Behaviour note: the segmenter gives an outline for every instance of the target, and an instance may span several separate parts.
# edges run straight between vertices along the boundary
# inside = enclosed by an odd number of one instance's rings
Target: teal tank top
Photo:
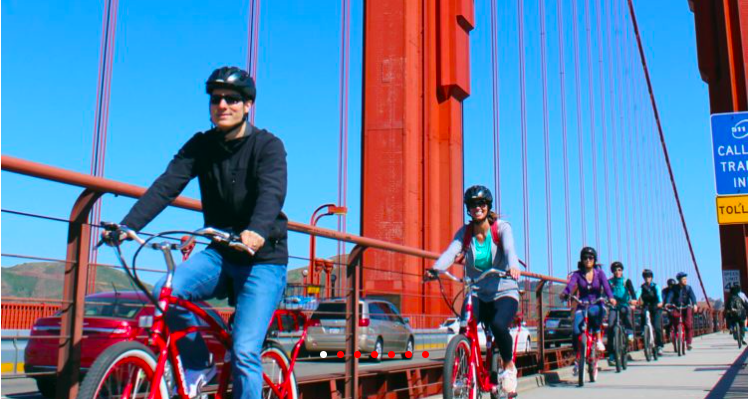
[[[484,271],[490,269],[492,266],[491,241],[492,239],[490,235],[485,238],[483,243],[479,243],[475,236],[473,239],[473,245],[475,253],[474,263],[474,267],[479,270]]]

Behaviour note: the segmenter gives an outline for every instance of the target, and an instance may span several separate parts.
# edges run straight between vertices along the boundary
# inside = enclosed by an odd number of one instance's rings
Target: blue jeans
[[[600,331],[604,314],[603,306],[599,303],[589,307],[588,320],[588,329],[589,333],[594,334]],[[573,326],[573,339],[572,341],[574,350],[577,351],[579,343],[579,337],[582,332],[581,327],[584,320],[584,313],[582,308],[578,308],[576,311]]]
[[[173,296],[192,301],[197,301],[215,298],[226,298],[228,294],[228,284],[231,282],[236,301],[236,308],[233,331],[232,366],[233,376],[233,397],[239,399],[259,399],[262,391],[262,369],[260,356],[269,323],[282,296],[286,283],[286,265],[257,264],[251,266],[232,263],[226,260],[215,249],[209,248],[191,257],[191,258],[176,268],[172,285],[173,289]],[[201,335],[195,332],[187,336],[177,343],[184,367],[193,370],[201,370],[209,367],[211,361],[208,349]],[[171,308],[166,315],[167,324],[172,329],[182,329],[197,324],[197,318],[191,313],[181,308]],[[158,293],[165,280],[165,276],[155,285],[154,292]]]

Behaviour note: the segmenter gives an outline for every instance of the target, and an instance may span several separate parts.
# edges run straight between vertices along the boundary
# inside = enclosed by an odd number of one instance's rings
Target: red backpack
[[[459,263],[463,261],[467,252],[469,248],[472,237],[472,233],[471,224],[469,223],[465,225],[463,238],[462,243],[462,250],[461,257],[455,263]],[[496,221],[490,225],[490,230],[493,242],[498,248],[501,248],[501,244],[500,237],[498,229],[498,222]]]

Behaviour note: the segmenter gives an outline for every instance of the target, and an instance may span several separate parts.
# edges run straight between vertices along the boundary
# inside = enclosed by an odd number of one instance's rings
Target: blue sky
[[[243,65],[247,52],[248,0],[213,3],[198,1],[120,2],[116,36],[105,177],[146,187],[159,174],[175,151],[195,132],[210,128],[203,82],[212,69],[226,64]],[[598,194],[601,261],[623,260],[633,278],[644,265],[667,273],[692,269],[664,164],[629,20],[611,38],[614,59],[621,59],[621,73],[608,62],[608,46],[603,51],[604,82],[616,82],[609,74],[620,76],[622,94],[628,84],[634,100],[619,105],[619,86],[604,85],[607,151],[603,152],[595,7],[592,10],[593,99],[589,98],[584,2],[578,2],[581,109],[586,190],[587,243],[595,245],[592,196]],[[102,1],[32,2],[2,0],[4,130],[1,153],[85,173],[89,173],[103,6]],[[284,139],[289,157],[289,190],[285,210],[292,220],[307,222],[316,206],[337,199],[337,172],[340,36],[340,2],[266,1],[262,2],[258,72],[257,125],[268,129]],[[716,223],[707,90],[697,68],[693,15],[684,1],[634,1],[675,178],[698,263],[710,296],[721,294],[719,239]],[[513,224],[519,253],[525,254],[521,176],[517,3],[508,1],[498,6],[502,215]],[[524,2],[531,269],[546,274],[548,265],[543,146],[539,13],[538,1]],[[465,183],[492,186],[492,113],[489,9],[487,1],[476,1],[476,28],[471,34],[471,95],[465,102]],[[560,72],[556,0],[546,4],[552,227],[554,275],[563,276],[567,270],[562,164]],[[350,80],[348,231],[359,233],[362,2],[352,1]],[[571,2],[563,2],[568,150],[572,258],[582,246],[577,112],[575,93]],[[2,208],[64,218],[81,190],[2,172]],[[2,253],[64,258],[66,227],[63,223],[2,214]],[[148,226],[147,231],[199,227],[202,218],[193,212],[170,209]],[[622,181],[622,161],[628,155],[623,143],[639,143],[643,155],[629,159],[629,182],[620,184],[620,225],[616,223],[614,164]],[[593,102],[598,160],[598,193],[592,193],[589,101]],[[106,196],[101,218],[118,221],[134,201]],[[291,233],[290,252],[297,257],[308,256],[308,236]],[[608,160],[611,224],[607,227],[603,162]],[[625,2],[617,0],[613,10],[602,10],[605,30],[613,21],[606,14],[624,11]],[[321,239],[318,254],[328,256],[335,252],[335,243]],[[198,198],[197,183],[189,185],[184,195]],[[4,255],[2,266],[16,265],[21,260]],[[335,229],[335,218],[323,218],[321,225]],[[292,258],[291,267],[306,265],[306,260]],[[619,150],[614,154],[612,136],[616,131]],[[101,254],[100,261],[113,262],[110,254]]]

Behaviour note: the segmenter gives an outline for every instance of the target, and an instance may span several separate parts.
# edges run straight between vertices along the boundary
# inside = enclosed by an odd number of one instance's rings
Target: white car
[[[517,336],[517,353],[527,353],[531,351],[531,343],[532,343],[530,331],[529,331],[526,326],[524,321],[519,332],[516,324],[509,329],[514,341]],[[449,344],[450,339],[458,333],[460,329],[460,321],[456,318],[447,318],[440,326],[438,330],[448,333],[447,343]],[[486,334],[483,329],[481,323],[479,323],[477,332],[481,349],[486,351]]]

